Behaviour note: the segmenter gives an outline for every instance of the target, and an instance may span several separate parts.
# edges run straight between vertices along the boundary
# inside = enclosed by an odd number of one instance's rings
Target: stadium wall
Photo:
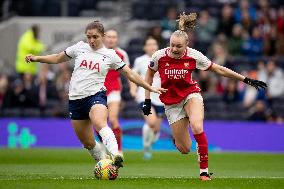
[[[209,142],[209,151],[237,151],[260,152],[273,152],[284,153],[284,124],[280,125],[280,124],[257,122],[237,122],[215,121],[207,121],[205,124],[205,129]],[[35,119],[5,118],[0,120],[0,147],[9,148],[80,148],[81,146],[73,131],[69,119]],[[142,148],[141,129],[144,124],[142,120],[120,120],[123,130],[123,148],[126,150],[141,150]],[[162,128],[160,140],[154,145],[154,149],[159,150],[176,150],[172,142],[170,129],[166,121],[164,120]],[[195,150],[195,142],[193,142],[192,150]]]

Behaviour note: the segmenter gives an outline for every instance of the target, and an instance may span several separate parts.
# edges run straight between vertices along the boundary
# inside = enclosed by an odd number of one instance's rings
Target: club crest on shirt
[[[185,68],[188,68],[189,67],[189,63],[184,63]]]
[[[103,59],[103,61],[107,58],[104,54]]]
[[[169,65],[169,63],[165,63],[165,66],[168,67]]]
[[[152,61],[150,61],[150,65],[148,66],[153,67],[154,67],[154,62]]]

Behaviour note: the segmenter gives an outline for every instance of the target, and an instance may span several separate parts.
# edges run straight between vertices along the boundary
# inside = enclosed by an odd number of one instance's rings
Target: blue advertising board
[[[258,122],[235,122],[213,121],[206,121],[204,125],[209,144],[209,150],[214,151],[241,151],[264,152],[284,152],[284,124],[278,124]],[[51,148],[81,148],[82,146],[76,136],[68,119],[31,119],[9,118],[0,119],[0,146],[8,148],[32,148],[30,147],[42,148],[46,147]],[[120,120],[123,131],[123,149],[128,150],[138,150],[142,149],[142,139],[141,135],[144,122],[141,120]],[[172,142],[171,132],[168,124],[165,120],[162,126],[160,139],[154,144],[154,149],[159,150],[176,150]],[[196,149],[193,137],[192,136],[193,142],[192,150]]]

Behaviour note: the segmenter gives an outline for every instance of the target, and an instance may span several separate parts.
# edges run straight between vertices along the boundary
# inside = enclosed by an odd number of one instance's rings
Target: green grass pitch
[[[207,182],[201,182],[198,178],[199,171],[195,152],[188,155],[182,155],[176,151],[174,152],[165,152],[159,151],[155,152],[152,160],[148,161],[142,160],[142,152],[132,151],[128,151],[124,152],[125,160],[125,167],[120,169],[119,178],[114,181],[103,181],[97,180],[93,177],[92,172],[95,164],[86,150],[80,149],[72,150],[74,149],[40,149],[16,150],[0,149],[0,189],[12,188],[43,189],[59,189],[63,188],[70,189],[77,189],[81,188],[98,189],[108,188],[121,189],[136,189],[143,188],[147,189],[186,188],[190,189],[201,188],[220,188],[224,189],[231,188],[245,189],[250,188],[284,188],[284,154],[237,153],[210,153],[209,156],[210,171],[214,173],[214,180]]]

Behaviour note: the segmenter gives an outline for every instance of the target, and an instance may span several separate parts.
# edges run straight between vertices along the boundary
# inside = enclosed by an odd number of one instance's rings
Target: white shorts
[[[110,92],[107,96],[107,104],[111,103],[112,102],[120,102],[121,100],[121,92],[119,91],[114,91]]]
[[[200,93],[191,93],[183,100],[180,103],[171,105],[165,105],[165,113],[167,118],[170,125],[182,119],[183,118],[188,117],[186,112],[184,108],[184,106],[187,102],[189,99],[193,98],[197,98],[203,102],[203,99]]]

